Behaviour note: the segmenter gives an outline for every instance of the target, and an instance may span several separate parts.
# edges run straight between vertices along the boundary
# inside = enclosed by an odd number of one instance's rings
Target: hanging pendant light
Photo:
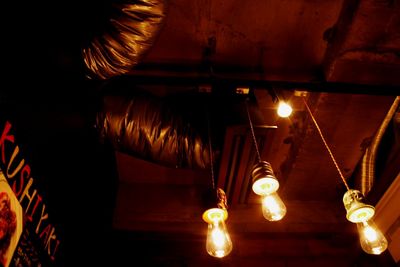
[[[253,183],[252,188],[253,192],[258,195],[262,196],[262,210],[264,218],[270,221],[276,221],[280,220],[285,216],[286,212],[286,207],[277,192],[279,187],[279,183],[274,174],[271,165],[265,161],[261,161],[253,167],[252,173]]]
[[[373,219],[375,212],[375,208],[372,206],[364,203],[364,197],[360,191],[351,189],[345,193],[343,197],[343,201],[345,208],[347,212],[346,217],[350,222],[357,224],[357,229],[359,234],[360,244],[362,248],[366,253],[378,255],[387,249],[388,243],[385,237],[376,225]]]
[[[211,180],[213,195],[213,200],[216,200],[216,206],[206,210],[202,216],[203,220],[208,224],[207,233],[206,246],[206,250],[209,255],[218,258],[222,258],[226,256],[231,252],[233,247],[231,239],[225,223],[228,217],[227,204],[227,198],[225,192],[220,188],[215,189],[214,167],[213,164],[213,154],[212,150],[211,139],[210,122],[208,112],[207,113],[208,134],[209,146],[210,165],[211,175]]]
[[[231,252],[233,247],[231,239],[225,223],[228,217],[228,213],[226,207],[226,198],[225,193],[222,189],[218,188],[217,191],[217,195],[218,203],[216,208],[209,209],[204,212],[202,217],[204,221],[208,223],[207,234],[206,249],[208,254],[214,257],[221,258],[227,256]]]
[[[356,223],[359,235],[360,244],[362,248],[366,253],[378,255],[387,249],[388,244],[385,237],[376,225],[373,219],[375,212],[375,207],[364,203],[364,197],[359,190],[350,189],[327,143],[318,124],[315,119],[306,101],[303,96],[303,101],[320,136],[336,168],[343,183],[347,190],[343,197],[343,201],[346,212],[346,219],[353,223]]]
[[[258,159],[258,163],[254,165],[251,173],[252,177],[252,188],[253,192],[262,197],[262,211],[264,218],[270,221],[276,221],[280,220],[285,216],[287,209],[277,192],[279,187],[279,183],[273,172],[272,168],[270,163],[266,161],[262,161],[261,158],[250,115],[246,101],[246,109],[250,126],[250,128]]]

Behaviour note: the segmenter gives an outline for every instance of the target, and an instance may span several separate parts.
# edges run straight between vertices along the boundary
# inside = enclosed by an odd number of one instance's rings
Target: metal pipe
[[[103,100],[103,106],[97,114],[96,121],[96,127],[101,141],[111,143],[114,149],[127,153],[152,162],[171,167],[182,168],[196,168],[203,169],[210,166],[210,155],[205,137],[188,121],[163,99],[148,95],[137,95],[131,97],[123,96],[106,96]]]
[[[400,100],[400,96],[395,98],[395,99],[391,107],[385,117],[375,136],[372,141],[371,145],[367,148],[365,153],[362,159],[361,168],[361,193],[365,196],[369,193],[373,186],[375,179],[375,168],[376,156],[379,145],[386,130],[388,125],[392,119],[396,111],[399,106]]]
[[[82,54],[89,78],[93,78],[106,79],[127,73],[138,63],[142,56],[151,46],[161,27],[164,20],[166,9],[166,3],[162,0],[139,0],[135,1],[129,0],[125,0],[120,3],[114,4],[116,16],[109,18],[110,30],[92,39],[88,46],[82,48]]]

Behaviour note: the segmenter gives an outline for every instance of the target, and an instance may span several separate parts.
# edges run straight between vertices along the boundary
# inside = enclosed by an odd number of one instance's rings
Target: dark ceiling
[[[109,30],[109,21],[115,14],[111,1],[9,3],[10,17],[6,16],[5,31],[5,76],[12,82],[4,92],[3,104],[9,106],[24,133],[22,138],[42,157],[31,155],[55,204],[51,209],[56,213],[66,243],[62,266],[72,266],[75,245],[85,264],[109,262],[109,266],[327,266],[395,266],[388,252],[380,256],[367,256],[360,250],[355,226],[346,220],[342,197],[346,190],[297,92],[303,92],[345,176],[353,187],[359,187],[361,160],[399,92],[400,80],[400,2],[387,0],[348,1],[344,0],[310,1],[171,0],[166,2],[165,18],[149,48],[127,74],[103,80],[97,79],[87,80],[81,50],[95,37]],[[226,191],[229,201],[229,218],[227,222],[233,242],[233,252],[226,259],[216,260],[207,255],[205,248],[206,225],[201,218],[206,194],[211,186],[210,168],[173,167],[155,156],[116,146],[108,148],[109,139],[99,143],[95,113],[101,110],[107,96],[116,94],[128,100],[137,96],[148,92],[161,103],[177,111],[202,138],[207,147],[206,121],[210,121],[215,157],[216,185]],[[262,158],[270,162],[281,185],[279,192],[288,209],[286,217],[280,222],[268,222],[262,216],[258,197],[251,191],[250,170],[256,159],[245,107],[248,101]],[[375,205],[399,172],[399,122],[393,119],[383,140],[377,163],[377,177],[369,198]],[[294,107],[294,113],[288,120],[275,116],[276,97],[287,99]],[[251,89],[249,94],[237,94],[238,87]],[[75,176],[73,188],[65,190],[71,178]],[[65,203],[64,198],[71,195],[78,197]],[[50,179],[55,172],[59,173],[59,179]],[[121,112],[117,106],[110,114]],[[76,211],[76,216],[71,219],[69,213]],[[275,130],[261,126],[278,126]],[[87,252],[93,248],[99,252]]]

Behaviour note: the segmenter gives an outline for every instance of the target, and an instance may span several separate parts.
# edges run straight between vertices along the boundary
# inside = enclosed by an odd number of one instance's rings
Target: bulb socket
[[[347,212],[346,217],[350,222],[355,223],[365,222],[372,218],[375,214],[375,210],[374,206],[370,205],[364,203],[364,197],[360,191],[351,189],[344,194],[343,199],[344,206]]]
[[[208,209],[204,212],[202,216],[203,220],[207,222],[207,223],[211,223],[216,220],[221,220],[225,221],[227,219],[228,215],[227,208],[228,208],[226,195],[223,189],[219,188],[211,190],[213,191],[210,197],[212,204],[212,206],[210,205]]]
[[[226,209],[216,208],[212,208],[205,211],[202,216],[203,220],[208,223],[212,223],[216,221],[222,221],[220,220],[226,221],[228,217],[228,213]]]
[[[202,195],[202,200],[203,208],[208,209],[209,209],[217,207],[219,208],[228,209],[227,201],[227,197],[224,191],[220,188],[214,189],[215,188],[211,188],[204,190],[204,191]]]
[[[272,168],[270,163],[265,161],[261,161],[256,164],[255,164],[251,173],[252,177],[252,184],[253,182],[252,188],[254,192],[255,193],[259,195],[267,195],[273,193],[277,191],[279,187],[279,183],[275,176]]]
[[[228,209],[227,198],[225,193],[223,189],[219,188],[218,187],[216,192],[217,194],[217,207],[221,209],[227,210]]]

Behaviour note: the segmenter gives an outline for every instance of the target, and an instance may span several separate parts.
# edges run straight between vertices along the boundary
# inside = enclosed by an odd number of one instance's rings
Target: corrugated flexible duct
[[[114,5],[117,15],[109,19],[111,26],[111,30],[105,32],[100,36],[93,38],[87,47],[82,48],[82,52],[85,65],[88,71],[88,78],[94,78],[107,79],[115,76],[124,74],[128,72],[137,64],[141,57],[153,43],[155,38],[161,27],[165,16],[166,5],[164,0],[124,0],[124,3]]]
[[[367,149],[362,159],[361,166],[361,170],[360,179],[359,183],[361,187],[361,192],[366,196],[371,190],[373,186],[375,179],[375,169],[376,157],[379,145],[386,130],[396,111],[399,106],[400,102],[400,98],[398,95],[394,101],[391,107],[385,117],[382,123],[374,137],[371,144]]]
[[[122,96],[105,96],[103,99],[103,106],[96,118],[96,125],[100,138],[102,142],[109,141],[115,149],[140,158],[163,165],[173,167],[204,168],[208,167],[210,162],[209,151],[207,143],[199,132],[195,130],[191,123],[186,120],[163,99],[147,95],[136,95],[132,97]]]

